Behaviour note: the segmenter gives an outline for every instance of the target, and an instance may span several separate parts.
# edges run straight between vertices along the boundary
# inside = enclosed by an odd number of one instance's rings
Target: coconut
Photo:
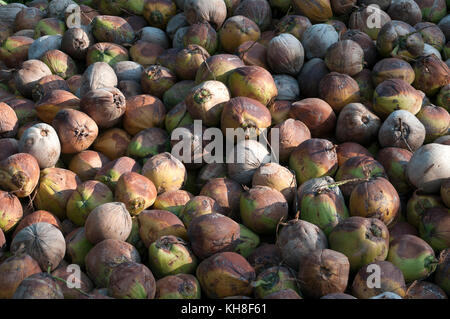
[[[426,133],[425,138],[425,143],[429,143],[435,140],[439,137],[446,135],[450,128],[450,114],[444,108],[433,105],[423,105],[420,111],[416,115],[420,122],[424,125]]]
[[[143,93],[142,90],[140,83],[133,81],[125,80],[119,82],[117,87],[127,99],[134,96],[139,95]]]
[[[362,182],[355,186],[351,194],[349,202],[350,216],[359,216],[369,218],[375,218],[379,219],[389,226],[394,222],[399,212],[400,206],[400,198],[394,186],[385,178],[377,178]]]
[[[215,53],[217,49],[219,41],[216,31],[212,28],[210,24],[206,22],[201,23],[196,23],[189,27],[183,35],[182,39],[184,47],[188,47],[190,45],[197,45],[203,48],[211,55]]]
[[[35,59],[40,59],[44,53],[50,50],[59,50],[61,47],[62,39],[62,35],[46,35],[34,40],[34,41],[30,46],[28,50],[28,60]]]
[[[339,41],[339,36],[335,29],[331,25],[325,24],[316,24],[307,28],[303,35],[301,40],[306,54],[307,59],[318,58],[324,58],[326,54],[329,47],[333,44]]]
[[[250,229],[259,234],[271,234],[275,232],[280,221],[287,219],[288,215],[288,204],[282,193],[275,189],[265,186],[256,186],[248,191],[241,194],[240,205],[241,217],[245,226],[249,227]]]
[[[431,273],[435,271],[438,261],[435,256],[433,249],[425,241],[418,237],[411,235],[403,235],[391,242],[387,259],[403,272],[406,283],[414,282],[413,281],[427,278]]]
[[[332,293],[327,295],[326,295],[320,298],[321,299],[358,299],[348,294],[342,293]]]
[[[197,175],[196,182],[197,185],[200,190],[208,181],[209,181],[216,178],[221,178],[226,177],[227,171],[226,164],[224,163],[218,163],[214,162],[212,163],[208,163],[201,168]]]
[[[150,247],[150,245],[162,236],[171,235],[187,240],[187,236],[186,229],[184,225],[180,219],[174,214],[168,211],[162,210],[144,210],[138,215],[139,227],[139,231],[140,237],[146,248]]]
[[[105,164],[109,162],[107,157],[101,153],[90,150],[86,150],[79,153],[74,156],[71,160],[68,167],[71,171],[75,172],[81,181],[86,181],[94,178],[100,168],[102,168]]]
[[[61,149],[59,139],[57,134],[53,127],[44,123],[40,123],[32,126],[23,133],[19,142],[19,152],[24,153],[29,153],[35,157],[41,169],[55,166],[59,158]]]
[[[382,149],[381,149],[377,155],[377,160],[382,164],[385,169],[390,181],[394,186],[397,191],[401,194],[405,194],[409,192],[411,188],[406,178],[406,171],[407,165],[413,154],[413,153],[407,150],[401,148],[393,147],[387,147]]]
[[[148,178],[154,183],[158,193],[159,194],[166,191],[181,189],[186,179],[186,170],[182,162],[168,152],[166,152],[154,156],[147,160],[142,169],[142,174]],[[173,177],[168,179],[168,175]]]
[[[21,204],[19,200],[16,196],[11,193],[3,192],[5,191],[0,191],[0,210],[2,218],[0,220],[0,230],[2,230],[2,234],[7,232],[13,229],[16,224],[21,220],[23,216],[23,212]]]
[[[86,30],[88,25],[89,26],[92,21],[96,16],[100,15],[99,11],[96,10],[86,5],[81,4],[80,6],[81,22],[81,27],[84,27]],[[67,21],[70,17],[70,15],[74,13],[74,10],[66,10],[65,15],[65,20]],[[85,2],[88,3],[90,2]]]
[[[293,0],[292,3],[296,12],[301,12],[305,15],[314,23],[323,22],[329,20],[333,14],[331,4],[329,0],[321,0],[317,2],[310,0],[300,1],[302,0]]]
[[[155,299],[200,299],[201,293],[200,285],[198,281],[195,276],[188,274],[179,274],[175,275],[171,275],[160,279],[156,282],[156,294]]]
[[[27,153],[17,153],[10,156],[0,162],[0,185],[4,190],[13,191],[17,197],[22,198],[31,195],[38,183],[40,170],[39,169],[39,165],[35,157]]]
[[[193,119],[201,119],[206,126],[218,126],[219,124],[223,106],[226,102],[230,100],[230,96],[227,87],[222,83],[218,81],[206,81],[199,85],[194,87],[186,97],[185,101],[188,111]]]
[[[414,65],[415,79],[413,85],[416,89],[425,92],[428,96],[432,96],[438,93],[441,88],[442,87],[450,83],[450,70],[448,66],[440,59],[434,55],[427,55],[429,56],[424,56],[415,61]]]
[[[288,290],[292,291],[298,295],[299,291],[299,286],[296,281],[296,276],[295,272],[291,269],[286,267],[281,266],[276,266],[267,269],[260,273],[252,284],[254,288],[254,293],[257,298],[262,299],[276,292]]]
[[[426,131],[424,126],[416,117],[406,110],[399,110],[391,113],[381,126],[378,134],[378,138],[381,146],[386,147],[390,146],[393,147],[397,147],[406,149],[413,151],[417,150],[423,143],[425,139]]]
[[[36,84],[32,91],[32,95],[33,99],[39,103],[42,98],[47,95],[52,91],[61,90],[69,91],[69,87],[66,81],[61,77],[57,75],[49,75],[41,78]]]
[[[358,156],[350,158],[346,161],[339,168],[336,174],[336,181],[347,181],[344,183],[340,187],[343,193],[346,198],[349,198],[353,189],[361,181],[348,181],[354,179],[368,179],[372,177],[386,177],[385,171],[382,165],[371,157],[365,156]]]
[[[289,111],[291,110],[292,106],[292,101],[290,101],[274,100],[268,107],[272,117],[272,124],[276,124],[275,125],[279,124],[288,119],[289,115]]]
[[[111,274],[116,267],[123,263],[132,262],[140,263],[141,259],[137,250],[132,245],[122,241],[114,239],[106,239],[95,245],[86,256],[86,268],[88,276],[93,279],[93,280],[98,287],[107,287],[110,280]]]
[[[85,267],[85,258],[88,253],[92,248],[93,246],[87,239],[85,235],[85,231],[84,227],[80,227],[75,229],[66,236],[66,258],[74,264],[77,264],[84,269]]]
[[[219,213],[219,214],[223,212],[222,208],[217,204],[215,200],[210,197],[206,196],[195,196],[187,202],[185,206],[181,208],[179,215],[180,218],[183,222],[186,227],[189,227],[189,225],[194,218],[198,216],[214,213]]]
[[[225,2],[217,0],[212,1],[204,0],[186,0],[184,3],[184,12],[187,20],[191,25],[200,22],[209,22],[216,30],[220,28],[225,20],[227,15],[227,8]]]
[[[177,216],[181,216],[181,212],[185,206],[194,196],[190,193],[184,190],[176,190],[174,191],[168,191],[158,195],[153,206],[154,209],[161,210],[165,210],[171,212]]]
[[[99,42],[89,47],[89,48],[86,54],[86,60],[87,66],[97,62],[104,62],[108,64],[113,67],[116,63],[129,60],[129,56],[128,52],[126,48],[120,45],[112,43],[106,42]]]
[[[176,67],[176,60],[177,54],[185,47],[177,48],[173,47],[175,48],[170,48],[164,51],[163,52],[163,53],[158,56],[156,60],[156,64],[168,68],[171,72],[175,73]]]
[[[257,24],[261,31],[265,31],[271,26],[272,20],[272,13],[270,5],[267,0],[249,0],[245,1],[241,1],[233,11],[233,16],[244,16],[248,18]]]
[[[424,93],[415,89],[407,82],[401,79],[387,79],[378,85],[375,90],[373,100],[373,110],[379,115],[384,118],[388,117],[393,111],[400,110],[404,110],[408,111],[414,115],[418,113],[421,107],[424,96]]]
[[[242,140],[238,142],[233,151],[227,155],[227,171],[230,178],[241,184],[248,184],[250,183],[255,172],[261,165],[269,162],[271,157],[265,146],[257,141],[252,139],[250,140]]]
[[[281,252],[277,246],[272,244],[262,243],[259,247],[254,250],[247,258],[252,267],[254,267],[255,271],[257,275],[267,269],[271,268],[271,267],[280,265],[282,262]]]
[[[440,191],[441,197],[446,206],[450,208],[450,179],[445,179],[441,185],[441,187]]]
[[[399,221],[397,221],[389,230],[389,239],[391,243],[394,239],[395,239],[403,235],[409,234],[410,235],[418,236],[418,230],[413,226],[407,222]]]
[[[299,99],[300,92],[299,87],[297,80],[293,77],[288,75],[275,75],[274,78],[275,83],[277,87],[278,93],[278,94],[276,98],[278,100],[283,100],[294,101]]]
[[[345,105],[352,103],[356,103],[360,101],[360,89],[358,83],[352,78],[348,75],[335,72],[331,72],[323,77],[320,81],[318,89],[319,91],[319,97],[328,103],[332,107],[335,112],[340,112]]]
[[[124,117],[124,129],[130,134],[134,135],[144,129],[151,127],[159,127],[163,125],[165,114],[165,108],[162,102],[157,98],[150,95],[138,95],[127,100],[127,105]]]
[[[199,84],[204,81],[211,80],[215,80],[220,81],[227,85],[228,81],[228,77],[231,72],[235,69],[244,66],[243,61],[235,55],[227,54],[219,54],[210,57],[203,62],[199,68],[196,75],[195,81]]]
[[[67,109],[79,109],[80,101],[78,97],[71,93],[67,91],[63,90],[52,90],[43,96],[36,105],[36,110],[38,118],[47,124],[51,124],[54,119],[56,115],[60,110]]]
[[[20,284],[11,299],[64,299],[63,293],[56,280],[51,276],[53,275],[43,272],[41,273],[34,274],[24,279]]]
[[[256,137],[265,131],[271,124],[271,118],[270,111],[261,103],[253,98],[241,97],[236,97],[229,100],[223,107],[221,118],[221,128],[223,133],[229,141],[235,139],[235,134],[237,138],[242,138],[242,132],[247,136]],[[227,129],[235,129],[228,133],[227,134]],[[237,129],[242,129],[245,131],[239,130]]]
[[[77,67],[75,63],[70,56],[63,52],[59,50],[49,50],[42,55],[41,60],[48,66],[52,73],[62,77],[64,79],[66,79],[76,74],[77,74]]]
[[[447,232],[448,226],[450,223],[450,210],[443,208],[432,208],[426,210],[422,216],[419,225],[419,231],[420,237],[426,241],[435,251],[440,251],[450,246],[450,238]]]
[[[60,35],[62,36],[66,30],[66,26],[64,22],[56,18],[44,18],[39,21],[36,25],[34,29],[35,30],[34,37],[36,39],[42,36],[49,35]]]
[[[0,140],[0,162],[12,155],[18,153],[19,153],[19,147],[18,140],[11,138],[3,138],[1,139]]]
[[[417,3],[413,0],[397,0],[393,1],[387,12],[391,18],[391,19],[395,20],[399,20],[407,23],[411,25],[414,25],[422,21],[422,13],[420,8]]]
[[[62,20],[65,16],[65,12],[68,8],[68,6],[77,4],[73,1],[69,0],[53,0],[51,1],[50,1],[47,8],[49,16],[58,18]]]
[[[176,49],[180,49],[184,48],[184,44],[183,42],[184,36],[187,32],[189,30],[189,26],[185,26],[187,27],[182,27],[177,30],[172,41],[172,47]]]
[[[115,200],[124,203],[127,209],[131,215],[138,215],[142,211],[153,205],[156,199],[156,189],[153,183],[145,177],[135,172],[123,173],[117,183],[115,190]]]
[[[302,292],[313,298],[319,298],[332,293],[343,293],[346,288],[348,280],[350,268],[350,264],[348,259],[344,254],[328,249],[323,249],[306,256],[300,261],[300,266],[298,274],[298,280],[301,282]]]
[[[364,218],[357,216],[353,216],[344,220],[333,229],[329,236],[330,248],[342,253],[347,256],[350,262],[350,267],[351,271],[355,271],[368,263],[385,260],[388,254],[389,240],[389,233],[387,228],[384,223],[377,219],[373,218]],[[348,245],[349,239],[359,243],[352,248]]]
[[[196,216],[189,224],[187,231],[187,235],[192,246],[193,251],[197,257],[204,259],[219,252],[229,251],[233,251],[238,243],[237,241],[240,236],[240,228],[238,224],[230,218],[221,214],[215,213]]]
[[[435,140],[434,142],[439,144],[450,145],[450,135],[444,135],[446,136],[442,136]]]
[[[141,83],[143,93],[144,92],[150,94],[158,98],[162,98],[165,92],[176,83],[177,78],[173,72],[166,68],[158,65],[151,65],[146,68],[142,74],[140,83]]]
[[[431,1],[429,0],[418,0],[416,1],[422,12],[423,18],[425,21],[429,21],[435,23],[439,22],[447,13],[447,8],[446,1],[444,0]]]
[[[441,253],[439,257],[439,263],[436,269],[434,278],[434,282],[440,286],[447,294],[448,295],[450,291],[449,278],[448,273],[449,275],[450,267],[449,269],[450,261],[449,255],[450,249],[446,249],[441,252]]]
[[[152,273],[145,265],[134,262],[126,262],[119,265],[112,270],[108,286],[108,294],[114,298],[123,299],[152,299],[155,297],[156,289],[156,284],[155,279]]]
[[[274,100],[278,93],[275,82],[274,82],[273,78],[267,70],[257,66],[246,66],[235,69],[231,72],[228,78],[228,87],[230,90],[232,97],[244,96],[250,98],[255,99],[265,105],[267,105]],[[261,90],[262,86],[266,89]]]
[[[288,203],[291,203],[294,198],[295,192],[296,191],[295,178],[294,174],[285,167],[275,163],[268,163],[263,165],[258,168],[253,176],[252,181],[252,187],[261,186],[266,186],[278,191],[282,193]]]
[[[7,4],[3,4],[1,8],[0,9],[0,15],[2,16],[3,22],[9,25],[13,25],[13,24],[18,13],[23,9],[27,7],[26,5],[19,3],[9,3]]]
[[[148,129],[141,131],[133,137],[128,146],[127,155],[136,159],[141,159],[153,156],[170,150],[169,136],[165,130],[158,128],[148,128]]]
[[[135,34],[133,29],[129,23],[124,19],[117,16],[100,15],[95,17],[92,21],[91,25],[92,29],[92,33],[98,42],[110,42],[118,44],[131,43],[135,40]]]
[[[347,142],[345,143],[339,144],[336,149],[337,152],[338,162],[339,167],[343,165],[347,160],[353,157],[361,156],[365,156],[372,157],[371,153],[364,147],[359,144],[351,142]]]
[[[352,77],[358,83],[360,90],[360,99],[361,103],[362,103],[369,107],[372,107],[372,102],[373,98],[374,88],[372,81],[372,72],[368,69],[364,69],[359,73]]]
[[[49,269],[54,270],[62,260],[64,256],[66,247],[64,238],[60,230],[51,224],[39,222],[23,228],[14,238],[11,244],[11,252],[25,252],[37,260],[41,269]]]
[[[157,277],[159,278],[182,273],[188,274],[194,272],[197,266],[197,259],[188,246],[187,242],[179,238],[169,235],[171,236],[163,236],[149,246],[149,260],[150,267]]]
[[[259,28],[257,24],[249,18],[245,16],[241,15],[236,15],[226,20],[222,28],[220,29],[219,34],[220,43],[227,53],[235,53],[239,46],[244,43],[248,41],[257,41],[260,37],[261,33]]]
[[[81,182],[74,172],[60,168],[47,168],[41,171],[41,175],[35,199],[35,205],[38,209],[50,211],[58,217],[64,219],[66,215],[66,204],[72,193],[78,186]]]
[[[79,226],[83,226],[88,216],[96,207],[109,202],[113,201],[113,194],[109,188],[104,184],[98,181],[89,180],[79,185],[75,191],[73,192],[68,200],[66,208],[67,217],[75,224]]]
[[[447,16],[446,16],[440,20],[438,24],[437,24],[444,34],[447,40],[450,39],[450,30],[449,26],[450,22],[450,18]]]
[[[96,62],[88,66],[84,73],[81,81],[82,85],[80,89],[80,95],[83,96],[88,92],[95,89],[107,87],[115,87],[118,81],[115,73],[113,69],[107,63],[103,62]]]
[[[450,147],[446,145],[432,143],[420,147],[414,154],[408,164],[407,171],[407,175],[410,182],[416,187],[427,193],[433,193],[438,192],[444,179],[450,177],[450,168],[445,158],[450,155]]]
[[[2,45],[0,48],[0,57],[5,64],[7,66],[11,68],[19,68],[26,59],[27,61],[29,47],[30,47],[34,39],[24,36],[19,36],[15,35],[9,37],[3,41]]]
[[[18,120],[17,116],[15,112],[8,104],[1,102],[0,103],[0,138],[10,138],[14,137],[17,133],[19,126]]]
[[[93,145],[93,149],[104,154],[108,158],[111,160],[117,159],[125,155],[129,144],[131,139],[129,134],[125,131],[121,129],[117,128],[111,128],[99,135],[94,144]]]
[[[436,104],[441,107],[442,107],[448,111],[450,111],[450,83],[449,85],[443,86],[436,97]]]
[[[26,97],[31,98],[32,94],[32,90],[36,83],[43,77],[47,75],[51,75],[51,70],[47,66],[47,65],[40,61],[31,59],[26,61],[22,64],[22,68],[15,73],[14,79],[16,87],[22,95]]]
[[[169,20],[165,30],[165,32],[170,39],[174,38],[176,32],[181,28],[189,26],[189,24],[184,13],[178,13]],[[180,8],[179,6],[176,7]]]
[[[338,167],[336,150],[332,143],[329,140],[313,138],[314,139],[309,139],[300,144],[291,154],[289,158],[289,167],[295,171],[298,183],[300,184],[310,179],[325,176],[333,176]]]
[[[320,228],[315,225],[305,221],[296,219],[288,221],[286,225],[281,227],[276,242],[277,247],[280,249],[282,258],[288,266],[294,269],[299,269],[300,262],[313,251],[324,249],[328,247],[327,238]]]
[[[73,109],[63,109],[57,113],[51,124],[57,132],[61,143],[61,152],[65,154],[71,154],[80,152],[89,148],[97,137],[98,133],[98,127],[94,120],[84,113]]]
[[[372,1],[368,6],[363,6],[361,7],[350,15],[349,24],[349,29],[356,29],[363,32],[367,34],[374,40],[376,40],[382,27],[391,21],[390,17],[385,11],[390,4],[391,0],[382,0],[385,1],[389,1],[386,7],[382,10],[378,5],[378,3],[373,3],[374,0],[363,0],[366,1]],[[377,23],[373,23],[373,17],[375,16],[378,18]]]
[[[56,270],[52,272],[52,276],[55,277],[60,278],[66,281],[69,281],[79,289],[71,288],[63,281],[56,281],[63,294],[65,299],[79,299],[83,296],[82,292],[87,293],[91,292],[93,290],[94,286],[92,282],[89,278],[84,272],[80,272],[80,276],[73,279],[73,273],[72,269],[68,266],[69,267],[60,267],[56,269]]]
[[[239,214],[240,196],[243,190],[241,185],[233,180],[226,178],[214,178],[209,181],[205,184],[200,192],[200,195],[208,196],[214,199],[222,209],[227,216],[238,216]]]
[[[251,283],[256,277],[254,270],[245,259],[245,258],[234,252],[224,252],[213,255],[200,263],[196,273],[201,286],[208,298],[221,298],[239,295],[250,296],[253,290]]]
[[[307,98],[293,103],[290,112],[289,111],[290,116],[304,123],[309,129],[313,137],[321,137],[326,136],[334,130],[336,121],[336,116],[333,110],[329,104],[323,100],[315,98]],[[320,113],[320,116],[316,115]]]
[[[445,36],[442,30],[435,24],[428,22],[420,22],[416,24],[415,23],[414,28],[419,31],[425,43],[433,46],[436,50],[441,51],[443,50],[446,42]]]
[[[342,193],[338,186],[331,186],[334,182],[333,178],[327,176],[319,178],[314,178],[307,181],[299,187],[297,195],[298,208],[301,212],[301,219],[316,225],[327,235],[328,235],[335,226],[341,221],[349,216],[348,210]]]
[[[295,36],[299,40],[301,41],[303,35],[307,28],[312,25],[310,21],[306,16],[300,15],[286,15],[281,18],[277,26],[277,30],[281,33],[289,33]]]
[[[118,123],[125,112],[126,106],[126,102],[125,97],[119,89],[115,88],[101,88],[90,91],[84,95],[80,102],[81,108],[88,115],[93,119],[100,128],[110,128]]]
[[[37,115],[35,102],[24,98],[15,98],[4,102],[13,109],[15,114],[17,117],[19,126],[23,126],[24,124],[29,123],[35,120]],[[15,117],[11,112],[11,118]],[[43,78],[48,78],[47,76]]]
[[[381,56],[386,57],[392,56],[393,57],[398,57],[409,61],[418,57],[422,54],[424,47],[424,42],[420,34],[411,26],[404,22],[396,20],[389,22],[382,27],[377,38],[377,48]]]
[[[384,81],[390,79],[400,79],[405,81],[410,84],[412,84],[414,80],[415,76],[414,71],[410,64],[402,59],[394,58],[385,58],[376,63],[373,69],[372,74],[372,78],[374,85],[378,86],[380,84]]]
[[[118,78],[118,81],[131,81],[140,82],[142,74],[144,70],[143,66],[135,62],[131,61],[120,61],[113,66],[115,72]]]
[[[13,295],[17,288],[23,280],[30,276],[34,274],[41,273],[41,270],[37,261],[27,254],[21,254],[19,255],[10,257],[1,263],[0,264],[0,283],[2,287],[0,294],[0,298],[5,299],[11,299]]]
[[[267,61],[272,70],[277,73],[283,73],[295,76],[299,73],[303,65],[304,59],[304,52],[303,47],[299,40],[289,33],[284,33],[273,38],[269,43],[267,50]]]
[[[346,74],[352,76],[358,73],[363,70],[364,56],[364,52],[361,47],[358,43],[352,40],[341,40],[331,45],[328,49],[325,58],[325,62],[327,66],[330,71],[335,72]]]
[[[377,138],[378,131],[381,125],[381,120],[361,103],[351,103],[344,107],[339,114],[337,121],[336,132],[336,136],[339,142],[355,142],[360,144],[367,145]]]
[[[139,173],[142,167],[133,159],[129,157],[123,156],[111,161],[98,170],[97,174],[95,175],[95,179],[104,183],[113,190],[115,189],[117,182],[122,174],[129,172],[134,172]]]
[[[61,40],[61,49],[72,57],[72,58],[81,60],[85,58],[89,48],[93,42],[93,37],[82,28],[69,28],[64,34]]]
[[[177,105],[185,100],[186,96],[190,93],[191,89],[195,87],[196,83],[190,80],[183,80],[176,83],[172,86],[164,93],[163,97],[163,101],[166,108],[171,110]],[[166,123],[166,129],[170,129],[169,128]],[[167,115],[168,117],[170,112],[168,112]],[[167,116],[166,119],[167,122]]]
[[[421,281],[415,281],[408,287],[405,299],[448,299],[446,293],[437,285],[429,282]]]
[[[253,41],[246,41],[240,45],[237,49],[237,54],[242,60],[246,65],[252,66],[259,66],[268,69],[267,62],[267,48],[261,44],[257,42]]]
[[[144,2],[142,14],[149,24],[151,26],[156,27],[164,30],[168,22],[176,13],[177,7],[173,1],[165,0],[159,0],[155,1]]]
[[[48,211],[39,210],[31,213],[25,216],[17,225],[14,230],[14,234],[13,232],[12,237],[13,239],[17,234],[19,232],[24,228],[36,223],[41,222],[48,223],[56,227],[62,231],[62,226],[58,218]]]
[[[445,206],[440,196],[426,193],[421,190],[416,190],[409,199],[407,203],[406,211],[406,215],[408,223],[417,228],[419,227],[420,222],[423,215],[428,209],[433,208],[444,208]]]
[[[94,245],[106,239],[113,239],[125,241],[131,232],[131,217],[124,204],[117,202],[110,202],[98,206],[91,211],[86,220],[85,225],[86,238]]]
[[[360,299],[368,299],[379,295],[383,293],[390,292],[394,293],[404,298],[406,291],[406,286],[403,274],[397,267],[390,262],[386,261],[379,261],[364,266],[359,270],[354,279],[351,288],[352,294]],[[374,271],[370,269],[375,267],[379,267],[381,276],[380,279],[380,284],[378,287],[374,286],[367,287],[368,277]]]

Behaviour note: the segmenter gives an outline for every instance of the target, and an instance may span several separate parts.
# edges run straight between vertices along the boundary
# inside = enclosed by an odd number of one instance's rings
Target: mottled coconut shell
[[[17,153],[10,156],[0,162],[0,184],[2,188],[9,191],[13,191],[16,196],[20,198],[30,196],[39,181],[39,165],[36,159],[32,155],[25,153]]]
[[[62,260],[65,254],[66,246],[64,237],[60,230],[51,224],[39,222],[26,227],[19,232],[14,238],[11,244],[11,250],[13,253],[18,252],[25,252],[37,260],[42,270],[50,268],[52,270],[56,268]]]
[[[82,85],[80,89],[80,95],[81,97],[91,90],[100,88],[109,87],[113,87],[117,86],[118,80],[116,75],[114,71],[110,65],[104,62],[97,62],[92,64],[87,68],[83,74],[82,81]]]
[[[64,299],[64,296],[56,280],[49,274],[45,272],[34,274],[24,279],[18,287],[13,296],[12,299]]]

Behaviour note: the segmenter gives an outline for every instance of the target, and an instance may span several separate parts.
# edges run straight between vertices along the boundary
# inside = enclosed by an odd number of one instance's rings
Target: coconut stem
[[[319,194],[328,189],[341,186],[352,182],[363,182],[368,181],[371,179],[368,177],[364,178],[356,178],[340,181],[329,183],[319,188],[318,187],[317,193]]]
[[[402,139],[406,145],[408,149],[411,153],[415,153],[414,152],[407,141],[405,135],[404,137],[403,127],[403,123],[401,118],[399,118],[400,131],[400,135]]]

